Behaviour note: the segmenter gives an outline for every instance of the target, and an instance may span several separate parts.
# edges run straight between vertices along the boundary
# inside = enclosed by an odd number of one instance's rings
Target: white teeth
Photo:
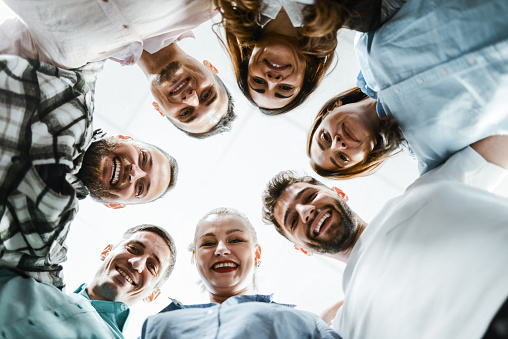
[[[274,67],[278,67],[277,68],[283,67],[283,66],[276,64],[270,64]]]
[[[115,158],[114,157],[113,163],[114,167],[112,173],[112,177],[110,181],[111,185],[115,185],[119,182],[120,166],[121,164],[119,159]]]
[[[318,223],[317,227],[314,232],[315,235],[319,234],[321,227],[325,220],[329,217],[330,217],[330,214],[328,213],[324,215]]]
[[[221,263],[214,265],[212,268],[214,269],[226,267],[237,267],[237,264],[233,263]]]
[[[172,92],[171,92],[172,94],[178,92],[178,90],[179,90],[185,85],[188,83],[188,80],[186,80],[181,84]]]
[[[133,280],[123,271],[119,268],[117,270],[129,283],[133,284]]]

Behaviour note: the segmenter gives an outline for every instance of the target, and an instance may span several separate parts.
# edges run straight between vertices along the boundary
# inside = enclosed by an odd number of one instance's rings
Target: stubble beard
[[[337,225],[329,225],[334,228],[327,231],[331,233],[328,239],[313,239],[310,228],[307,232],[307,238],[315,240],[312,242],[306,245],[315,252],[322,254],[336,254],[350,249],[354,244],[358,231],[358,224],[355,215],[346,203],[337,200],[334,204],[323,207],[323,209],[330,208],[338,213],[341,218],[341,223]]]

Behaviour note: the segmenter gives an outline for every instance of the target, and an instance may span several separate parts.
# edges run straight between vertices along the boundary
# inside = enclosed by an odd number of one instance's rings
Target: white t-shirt
[[[487,191],[493,189],[506,173],[503,169],[487,162],[471,148],[467,147],[450,158],[447,162],[415,181],[402,196],[391,199],[367,227],[354,247],[347,264],[343,278],[344,302],[335,319],[333,325],[344,338],[377,338],[404,339],[431,338],[435,339],[464,338],[481,338],[493,317],[508,296],[508,199],[493,194]]]

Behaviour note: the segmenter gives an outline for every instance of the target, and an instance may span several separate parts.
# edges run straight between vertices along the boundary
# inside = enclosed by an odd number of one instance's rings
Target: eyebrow
[[[339,168],[343,168],[343,166],[341,166],[337,163],[333,157],[330,157],[330,161],[337,167]]]
[[[294,200],[299,200],[303,194],[307,191],[314,188],[310,187],[307,187],[301,190],[301,191],[297,193]],[[287,209],[285,214],[284,217],[283,224],[286,225],[289,214],[289,209]]]
[[[218,96],[216,92],[215,95],[207,102],[205,104],[206,107],[210,106],[212,103],[216,101]]]
[[[146,245],[139,241],[135,240],[132,241],[132,242],[137,244],[144,249],[146,249]],[[153,256],[160,266],[162,265],[160,260],[156,254],[154,253],[152,254]]]
[[[278,93],[274,93],[276,94],[274,95],[276,98],[280,98],[285,99],[292,97],[294,94],[294,93],[288,96],[284,96]]]
[[[251,84],[249,84],[249,87],[253,90],[257,92],[262,94],[266,92],[265,91],[264,89],[256,89],[251,86]]]
[[[325,147],[318,141],[317,140],[318,145],[320,148],[320,149],[324,151],[325,149]]]
[[[192,109],[193,111],[192,110],[192,115],[187,119],[183,121],[179,121],[185,124],[186,124],[190,123],[197,118],[197,114],[196,116],[195,111],[196,110]]]

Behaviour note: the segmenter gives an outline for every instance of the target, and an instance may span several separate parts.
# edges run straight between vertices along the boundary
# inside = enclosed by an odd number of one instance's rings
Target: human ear
[[[112,244],[108,244],[101,253],[100,256],[100,260],[103,261],[104,261],[111,251],[112,249]]]
[[[155,110],[163,117],[165,117],[164,113],[161,110],[159,104],[155,101],[153,101],[152,104]]]
[[[340,189],[336,187],[333,187],[333,189],[337,195],[339,195],[346,203],[349,199],[348,196]]]
[[[149,295],[144,298],[143,299],[144,302],[148,303],[154,301],[161,293],[162,292],[158,289],[154,289]]]
[[[255,265],[256,267],[260,267],[261,263],[261,248],[259,244],[256,244],[255,249],[256,247],[255,254]]]
[[[109,204],[104,203],[103,205],[106,207],[113,209],[121,209],[125,207],[127,205],[120,203],[107,203]]]
[[[295,250],[301,251],[303,253],[308,256],[312,256],[314,254],[310,251],[308,251],[299,246],[295,245],[294,246]]]
[[[332,104],[328,106],[327,111],[330,112],[339,107],[342,106],[342,101],[340,100],[338,101],[336,101],[332,103]]]
[[[213,72],[216,74],[220,73],[219,72],[216,67],[214,67],[212,63],[207,60],[203,60],[203,64]]]

